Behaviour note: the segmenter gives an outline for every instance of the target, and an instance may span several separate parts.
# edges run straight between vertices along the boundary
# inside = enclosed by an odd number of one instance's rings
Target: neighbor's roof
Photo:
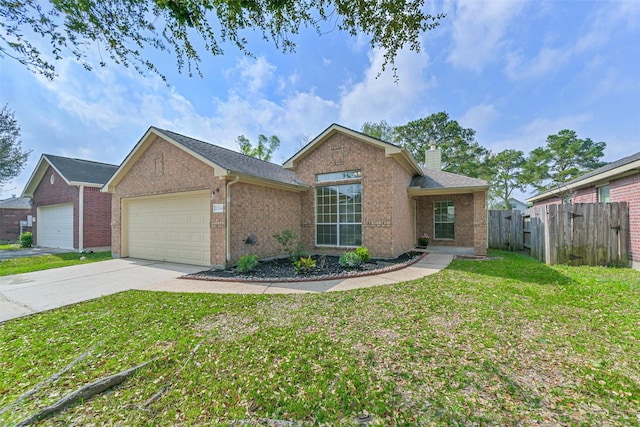
[[[320,144],[332,136],[337,133],[341,133],[368,144],[384,149],[386,156],[394,158],[397,161],[408,171],[412,174],[418,175],[422,175],[422,170],[412,155],[404,148],[399,146],[376,138],[334,123],[327,128],[319,135],[302,148],[284,163],[284,167],[291,169],[295,168],[300,160],[320,146]]]
[[[31,199],[27,197],[12,197],[4,200],[0,200],[0,209],[32,209],[31,203]]]
[[[412,179],[409,190],[410,194],[432,194],[445,193],[449,194],[469,192],[475,190],[484,190],[489,187],[489,183],[481,179],[471,178],[466,176],[433,169],[423,169],[423,176],[417,176]]]
[[[166,130],[151,126],[145,134],[127,157],[118,170],[105,185],[105,191],[112,191],[113,186],[117,184],[142,154],[150,143],[158,136],[190,154],[214,168],[216,176],[225,176],[238,175],[246,181],[256,180],[268,184],[284,186],[293,189],[305,189],[309,187],[296,178],[295,174],[279,165],[242,154],[238,152]]]
[[[118,165],[115,165],[92,161],[65,157],[47,154],[43,154],[40,159],[35,169],[26,185],[22,195],[28,197],[32,197],[33,193],[44,176],[48,167],[51,166],[65,181],[69,185],[83,185],[95,187],[102,187],[109,179],[117,169]]]
[[[595,184],[599,181],[604,181],[634,173],[640,173],[640,152],[639,152],[608,164],[592,171],[586,173],[552,190],[540,193],[528,199],[527,202],[533,202],[546,199],[550,197],[557,197],[559,192],[563,193],[570,190]]]

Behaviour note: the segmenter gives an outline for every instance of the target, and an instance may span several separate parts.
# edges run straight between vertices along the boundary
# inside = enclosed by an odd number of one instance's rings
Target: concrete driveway
[[[126,290],[143,288],[187,274],[205,270],[203,267],[130,259],[116,259],[105,261],[22,274],[0,277],[0,322],[38,312],[92,299]]]

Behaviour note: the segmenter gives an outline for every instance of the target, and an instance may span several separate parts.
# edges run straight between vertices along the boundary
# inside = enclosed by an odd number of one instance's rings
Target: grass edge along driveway
[[[103,261],[111,258],[111,252],[98,252],[86,254],[74,252],[65,253],[39,256],[34,256],[18,258],[14,258],[0,261],[0,276],[5,276],[30,272],[50,269],[80,264]],[[84,257],[84,261],[80,259]]]
[[[291,421],[291,425],[353,425],[358,417],[372,419],[370,425],[621,425],[639,424],[640,368],[636,360],[640,343],[640,271],[593,267],[547,266],[523,255],[499,252],[500,259],[484,261],[457,260],[440,273],[416,281],[346,292],[287,295],[239,295],[183,294],[131,291],[0,324],[0,408],[10,406],[18,397],[44,381],[40,389],[0,416],[0,424],[14,424],[81,386],[149,360],[155,360],[114,390],[75,406],[47,421],[54,424],[191,425],[260,425],[260,419]],[[86,357],[74,364],[56,381],[45,381],[88,351]]]

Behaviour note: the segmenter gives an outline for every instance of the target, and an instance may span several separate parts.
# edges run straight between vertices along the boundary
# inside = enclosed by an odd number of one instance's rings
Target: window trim
[[[363,215],[362,210],[363,205],[362,198],[363,187],[361,182],[357,181],[355,182],[315,186],[314,202],[314,213],[315,211],[314,225],[315,245],[316,247],[339,248],[356,248],[362,245],[362,219]],[[338,190],[336,202],[336,223],[318,223],[318,189],[322,188],[333,187],[349,186],[352,185],[360,185],[360,222],[346,223],[340,223],[340,215],[339,190]],[[360,225],[360,235],[361,245],[340,245],[340,225]],[[336,229],[336,245],[320,243],[318,241],[318,225],[335,225]],[[349,178],[348,180],[353,180],[353,178]]]
[[[435,240],[455,241],[456,237],[456,225],[455,200],[435,200],[433,206],[433,236]],[[447,209],[449,206],[449,202],[454,209],[453,217],[453,221],[449,222],[449,221],[444,222],[436,220],[436,203],[447,203]],[[453,224],[453,237],[439,237],[435,234],[437,233],[436,228],[436,224]]]
[[[321,186],[327,186],[326,183],[335,182],[339,182],[357,180],[361,180],[362,176],[362,169],[355,169],[353,170],[339,171],[335,172],[319,173],[315,175],[315,182],[317,183],[324,184]],[[335,178],[329,179],[321,179],[321,177],[334,176],[338,174],[343,174],[343,176]],[[352,173],[354,176],[345,176],[344,175]]]

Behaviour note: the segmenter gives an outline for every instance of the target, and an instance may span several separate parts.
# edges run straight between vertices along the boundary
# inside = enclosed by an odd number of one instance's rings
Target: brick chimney
[[[436,148],[436,144],[434,141],[430,141],[430,147],[425,152],[425,168],[428,169],[441,170],[441,149]]]

